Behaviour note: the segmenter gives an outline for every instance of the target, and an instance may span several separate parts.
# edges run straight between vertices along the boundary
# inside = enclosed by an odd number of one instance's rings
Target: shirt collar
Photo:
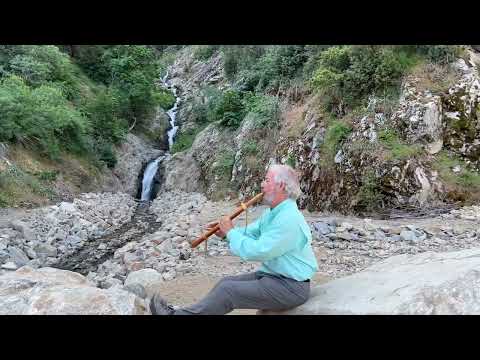
[[[287,198],[272,209],[271,209],[270,213],[273,215],[277,214],[282,209],[289,207],[293,204],[297,204],[296,203],[293,199]]]

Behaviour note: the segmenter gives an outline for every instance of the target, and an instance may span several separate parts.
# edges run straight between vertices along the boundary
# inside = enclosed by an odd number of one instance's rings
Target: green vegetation
[[[249,140],[245,142],[242,147],[243,153],[246,155],[256,155],[259,151],[257,142],[254,140]]]
[[[352,131],[352,127],[348,124],[339,120],[334,120],[329,123],[327,128],[324,141],[322,145],[321,150],[322,159],[325,165],[332,163],[335,155],[339,149],[342,141],[347,138],[351,131]]]
[[[290,153],[286,161],[286,164],[293,168],[297,167],[296,166],[296,161],[295,157],[291,154]]]
[[[378,208],[384,198],[383,194],[381,193],[379,184],[377,179],[373,170],[368,170],[362,178],[362,183],[357,194],[358,200],[356,207],[367,211],[372,211]]]
[[[233,167],[235,159],[235,155],[233,152],[227,151],[223,151],[216,160],[214,167],[214,170],[215,174],[223,178],[230,177]]]
[[[279,103],[278,98],[273,96],[267,95],[257,94],[250,92],[245,94],[243,100],[243,104],[246,111],[255,114],[256,126],[262,128],[270,128],[278,126],[279,116]]]
[[[194,49],[194,57],[199,60],[204,61],[206,61],[211,58],[212,55],[219,49],[219,45],[196,45]]]
[[[188,130],[184,132],[182,130],[176,137],[174,142],[171,148],[171,152],[172,154],[183,151],[188,150],[192,145],[195,139],[196,135],[202,131],[208,124],[203,124],[199,126]]]
[[[222,93],[216,91],[209,96],[209,101],[207,105],[206,117],[209,122],[214,122],[219,121],[220,124],[226,127],[237,128],[240,124],[245,114],[245,110],[242,101],[242,95],[239,91],[233,90],[228,90]]]
[[[419,56],[415,53],[398,47],[376,46],[341,46],[329,48],[322,53],[319,60],[320,65],[314,73],[309,85],[314,89],[322,90],[326,98],[326,104],[328,109],[339,114],[343,113],[345,107],[355,107],[368,95],[380,92],[384,92],[391,87],[398,87],[401,77],[405,72],[419,61]]]
[[[1,45],[0,51],[0,141],[18,143],[36,150],[52,159],[57,159],[62,151],[81,154],[100,166],[104,164],[113,167],[116,161],[112,146],[122,141],[129,127],[135,123],[140,124],[152,115],[157,105],[167,108],[173,104],[173,96],[167,92],[156,88],[155,81],[158,77],[159,65],[154,51],[151,47],[135,45],[101,46],[81,46],[77,45],[63,46],[73,57],[62,51],[57,46],[21,45]]]
[[[384,129],[379,132],[378,137],[379,141],[385,148],[389,150],[389,155],[386,160],[393,159],[400,160],[409,158],[417,155],[422,152],[422,147],[417,144],[413,145],[409,145],[403,142],[400,138],[397,132],[391,129]]]
[[[465,163],[456,155],[449,154],[445,151],[441,151],[436,157],[436,159],[433,165],[434,169],[438,171],[441,179],[451,186],[456,186],[464,189],[468,189],[474,191],[480,191],[480,174],[467,168]],[[459,170],[456,174],[453,170],[456,166]]]
[[[46,175],[49,179],[41,179],[41,174],[37,177],[24,171],[20,168],[16,166],[10,166],[4,171],[0,171],[0,207],[10,206],[18,203],[18,198],[22,197],[25,193],[31,193],[38,196],[50,198],[53,194],[52,189],[48,186],[41,180],[50,181],[52,175],[50,174]]]

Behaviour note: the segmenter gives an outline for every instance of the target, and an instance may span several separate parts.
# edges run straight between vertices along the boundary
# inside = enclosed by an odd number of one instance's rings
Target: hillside
[[[1,45],[0,53],[0,207],[30,207],[73,198],[77,194],[90,191],[123,191],[136,194],[138,184],[135,177],[131,182],[132,170],[139,176],[145,163],[158,155],[160,149],[165,150],[166,132],[168,118],[163,109],[170,108],[174,100],[174,96],[158,84],[160,69],[158,50],[145,46],[79,46]]]
[[[187,99],[178,116],[181,126],[172,160],[166,163],[165,189],[191,189],[204,192],[212,199],[252,195],[257,192],[266,165],[273,161],[291,164],[300,171],[304,195],[298,203],[309,210],[323,210],[347,213],[376,213],[397,209],[412,211],[427,208],[445,208],[474,203],[478,200],[480,181],[478,174],[478,128],[479,92],[478,52],[468,46],[302,46],[244,46],[230,47],[198,46],[186,47],[179,52],[172,68],[172,80],[182,91]],[[186,179],[186,173],[199,174]]]

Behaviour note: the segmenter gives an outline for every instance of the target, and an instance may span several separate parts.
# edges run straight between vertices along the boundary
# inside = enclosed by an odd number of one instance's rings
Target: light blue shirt
[[[231,252],[244,260],[261,261],[262,265],[260,271],[283,276],[300,281],[311,279],[313,275],[318,269],[318,264],[311,245],[312,237],[310,229],[303,215],[299,210],[295,201],[291,199],[286,199],[272,209],[268,209],[254,222],[246,227],[230,229],[227,234]]]

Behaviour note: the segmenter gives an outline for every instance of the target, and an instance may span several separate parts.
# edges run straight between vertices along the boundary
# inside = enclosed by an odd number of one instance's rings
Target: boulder
[[[0,315],[13,314],[18,315],[22,314],[63,315],[131,315],[148,313],[145,306],[144,302],[133,294],[122,289],[118,286],[105,290],[94,287],[84,276],[73,272],[51,268],[33,269],[25,265],[16,271],[0,276]]]
[[[145,290],[146,296],[152,296],[157,290],[158,285],[164,282],[162,275],[156,271],[152,269],[147,268],[129,273],[125,281],[125,286],[134,288],[133,287],[134,284],[138,284],[142,285]]]
[[[392,257],[376,264],[358,273],[342,278],[337,279],[313,288],[310,299],[304,304],[296,308],[281,312],[261,311],[257,314],[277,314],[290,315],[313,314],[435,314],[480,314],[480,247],[456,252],[439,253],[427,252],[415,255],[404,254]]]

